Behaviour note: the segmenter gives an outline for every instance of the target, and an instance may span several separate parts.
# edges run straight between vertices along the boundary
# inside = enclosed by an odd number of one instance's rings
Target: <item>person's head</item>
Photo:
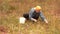
[[[40,6],[38,6],[34,7],[34,8],[36,12],[40,12],[41,8]]]

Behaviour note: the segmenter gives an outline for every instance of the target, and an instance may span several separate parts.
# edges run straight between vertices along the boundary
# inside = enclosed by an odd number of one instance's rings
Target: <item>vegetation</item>
[[[60,34],[60,0],[0,0],[0,34],[4,34],[2,33],[9,34]],[[35,5],[40,5],[42,7],[42,11],[49,22],[48,24],[45,23],[41,21],[41,19],[37,21],[39,22],[35,23],[34,23],[28,20],[28,22],[27,20],[25,24],[20,24],[19,21],[19,16],[20,18],[23,14],[24,13],[28,13],[31,8],[37,6]]]

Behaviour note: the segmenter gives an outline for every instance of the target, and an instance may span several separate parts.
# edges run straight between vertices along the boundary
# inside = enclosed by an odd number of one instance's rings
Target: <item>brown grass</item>
[[[60,34],[60,0],[0,0],[0,26],[1,24],[0,30],[0,34],[3,34],[6,30],[6,34]],[[45,23],[40,20],[39,19],[37,23],[34,23],[28,20],[25,24],[20,24],[19,21],[19,17],[23,15],[23,13],[28,13],[31,8],[37,6],[35,5],[40,5],[42,7],[42,11],[49,22],[48,24]],[[2,26],[3,26],[3,27],[2,28]],[[1,31],[2,30],[4,31]]]

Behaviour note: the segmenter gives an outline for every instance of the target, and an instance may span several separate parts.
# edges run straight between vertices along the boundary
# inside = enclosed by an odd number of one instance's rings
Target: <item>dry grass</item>
[[[0,0],[0,27],[1,25],[0,29],[0,31],[1,29],[0,34],[6,33],[4,34],[60,34],[60,22],[59,24],[60,20],[60,6],[59,8],[60,4],[60,0]],[[39,19],[37,23],[34,23],[28,20],[25,24],[20,24],[19,21],[19,17],[22,16],[23,13],[29,12],[29,10],[33,7],[37,5],[40,5],[42,8],[42,10],[45,16],[49,22],[48,24],[45,23],[40,20],[39,22]]]

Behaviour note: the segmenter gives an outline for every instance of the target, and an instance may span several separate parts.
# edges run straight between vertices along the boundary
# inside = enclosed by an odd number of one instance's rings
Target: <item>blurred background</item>
[[[7,34],[60,34],[60,0],[0,0],[0,34],[4,34],[2,33]],[[45,23],[40,20],[39,19],[37,23],[34,23],[28,20],[28,22],[27,20],[25,24],[21,24],[19,23],[19,19],[23,14],[24,13],[28,13],[32,7],[38,6],[36,5],[40,5],[42,7],[42,11],[46,18],[49,22],[48,24]]]

